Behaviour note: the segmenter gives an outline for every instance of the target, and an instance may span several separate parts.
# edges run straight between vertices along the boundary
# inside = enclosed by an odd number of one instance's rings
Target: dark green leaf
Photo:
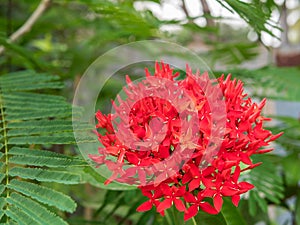
[[[17,207],[32,218],[33,219],[39,221],[43,221],[43,225],[67,225],[67,223],[53,213],[48,210],[48,209],[29,198],[16,193],[12,193],[8,199],[7,197],[7,203],[12,204]]]
[[[246,222],[239,211],[232,203],[230,199],[226,198],[225,197],[223,206],[221,212],[225,220],[227,225],[247,225]]]
[[[15,167],[9,170],[9,175],[12,176],[17,176],[26,179],[32,179],[44,182],[54,182],[68,184],[76,184],[80,183],[81,178],[79,175],[63,171],[55,171],[47,169],[35,168],[27,168]]]
[[[10,188],[21,193],[39,201],[42,203],[48,204],[48,205],[57,207],[58,209],[69,212],[73,212],[74,211],[76,207],[76,203],[68,196],[60,192],[58,192],[52,189],[35,184],[23,181],[19,181],[19,180],[15,179],[11,180],[8,186]]]

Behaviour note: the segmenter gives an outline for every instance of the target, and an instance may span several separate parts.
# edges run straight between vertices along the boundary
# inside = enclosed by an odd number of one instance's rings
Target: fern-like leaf
[[[33,224],[42,225],[41,221],[34,220],[33,218],[15,206],[13,205],[11,206],[10,206],[9,210],[6,210],[6,215],[11,218],[18,223],[18,224],[23,225]]]
[[[17,193],[12,193],[10,197],[8,197],[6,201],[10,204],[17,207],[33,219],[37,221],[42,221],[42,225],[57,225],[63,224],[62,225],[68,224],[66,222],[56,215],[50,211],[44,206],[29,198]],[[9,208],[5,210],[8,212]]]
[[[252,171],[245,175],[246,180],[250,181],[255,187],[254,189],[250,191],[249,196],[250,194],[249,203],[249,211],[252,216],[256,215],[257,205],[262,211],[267,212],[267,200],[275,203],[279,204],[284,196],[283,193],[284,190],[282,178],[279,174],[274,173],[275,166],[270,161],[267,155],[258,155],[253,157],[254,163],[263,162],[259,167],[253,169]]]
[[[9,175],[13,177],[13,176],[17,176],[26,179],[32,179],[43,182],[52,182],[68,184],[77,184],[81,181],[81,177],[79,175],[68,172],[62,171],[55,171],[47,169],[35,168],[14,167],[9,171]]]
[[[82,166],[86,165],[86,164],[83,160],[66,156],[52,152],[44,150],[45,151],[39,150],[33,150],[21,148],[12,148],[10,152],[9,151],[9,155],[14,155],[10,158],[10,162],[15,164],[26,165],[37,166],[58,167],[80,166]]]
[[[12,180],[11,180],[8,186],[9,188],[19,192],[29,197],[31,197],[42,203],[44,203],[50,206],[54,206],[61,210],[65,211],[72,212],[74,211],[76,207],[76,203],[69,197],[62,193],[56,191],[52,189],[35,184],[24,181],[21,181],[14,179]]]
[[[68,223],[58,216],[52,211],[53,206],[62,211],[69,212],[74,212],[77,204],[68,196],[47,186],[46,188],[41,182],[53,182],[67,184],[75,184],[83,182],[79,173],[68,171],[62,171],[63,168],[70,167],[85,167],[86,163],[83,159],[60,154],[47,150],[40,150],[46,145],[75,143],[71,118],[72,112],[72,106],[63,98],[64,97],[34,92],[46,89],[57,89],[63,87],[63,84],[59,81],[59,77],[46,74],[38,74],[32,71],[23,71],[0,76],[0,168],[2,172],[0,175],[0,211],[1,221],[5,224],[36,224],[63,225]],[[78,130],[83,130],[87,129],[87,125],[75,124]],[[81,109],[73,109],[73,113],[80,115]]]

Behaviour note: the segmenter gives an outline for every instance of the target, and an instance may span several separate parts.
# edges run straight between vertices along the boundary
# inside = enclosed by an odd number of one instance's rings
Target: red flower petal
[[[184,196],[185,201],[191,203],[196,203],[197,201],[194,195],[189,192],[186,192]]]
[[[147,211],[151,209],[153,205],[152,205],[151,201],[147,201],[143,203],[136,209],[138,212],[142,212]]]
[[[199,202],[199,207],[205,212],[209,213],[210,214],[218,214],[219,212],[212,206],[208,203],[206,202],[201,202],[200,204]]]
[[[232,196],[238,193],[239,191],[235,188],[228,186],[226,186],[224,185],[221,191],[221,194],[224,196]]]
[[[221,212],[220,211],[222,207],[223,201],[222,196],[221,196],[217,194],[213,199],[214,206],[217,212]]]
[[[105,160],[105,156],[102,156],[89,154],[88,157],[94,161],[95,162],[99,164],[103,164]]]
[[[254,188],[254,185],[251,184],[247,182],[240,182],[239,185],[243,190],[249,190]]]
[[[237,208],[240,200],[240,195],[235,195],[230,198],[232,198],[232,202]]]
[[[272,135],[268,141],[269,142],[276,140],[278,138],[283,135],[283,132],[281,132],[275,135]]]
[[[172,199],[168,198],[166,199],[158,205],[157,210],[157,212],[161,212],[171,207],[172,205]]]
[[[250,158],[247,154],[243,153],[240,153],[241,158],[242,162],[248,165],[251,165],[252,163],[251,159]]]
[[[195,216],[198,212],[198,210],[199,210],[197,205],[194,205],[190,206],[187,210],[187,211],[184,215],[184,221],[186,221]]]
[[[112,146],[110,146],[106,148],[107,152],[113,155],[118,155],[120,148],[118,147]]]
[[[186,208],[182,201],[178,199],[174,199],[174,202],[175,206],[178,210],[183,212],[186,211]]]
[[[199,187],[200,185],[200,180],[198,179],[193,179],[189,184],[189,190],[190,192]]]

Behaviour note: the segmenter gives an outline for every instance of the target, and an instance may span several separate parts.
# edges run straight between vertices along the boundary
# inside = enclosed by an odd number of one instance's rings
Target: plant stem
[[[177,212],[175,207],[173,204],[172,208],[172,212],[174,221],[174,225],[181,225],[179,223],[178,212]]]
[[[166,209],[165,214],[167,222],[169,225],[173,225],[172,222],[172,221],[169,214],[167,210]]]
[[[5,168],[6,182],[5,180],[6,188],[6,197],[7,199],[10,195],[9,191],[7,187],[9,184],[9,164],[8,147],[7,134],[6,127],[6,123],[5,119],[4,112],[3,100],[1,94],[1,89],[0,91],[0,113],[2,121],[3,133],[4,142],[5,156]],[[6,221],[8,224],[8,217],[6,217]],[[8,209],[8,204],[6,204],[6,209]]]
[[[196,221],[194,217],[192,217],[193,224],[196,225],[197,225]]]

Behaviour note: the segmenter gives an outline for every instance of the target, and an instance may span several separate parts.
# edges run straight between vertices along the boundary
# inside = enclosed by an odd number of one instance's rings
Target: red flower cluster
[[[216,214],[222,209],[223,197],[227,196],[231,197],[233,204],[237,206],[241,195],[254,187],[251,183],[239,181],[240,173],[260,165],[251,163],[250,155],[269,152],[273,149],[262,149],[282,134],[273,135],[270,131],[263,129],[263,122],[269,119],[262,116],[261,111],[265,103],[265,99],[259,104],[253,102],[243,91],[243,85],[242,81],[231,80],[229,75],[225,80],[223,74],[218,80],[211,80],[206,72],[200,76],[198,72],[194,75],[188,66],[186,72],[186,77],[182,80],[175,79],[179,74],[173,72],[169,65],[156,63],[153,77],[146,68],[146,77],[143,81],[134,83],[127,77],[128,88],[124,86],[123,90],[127,97],[125,101],[118,95],[118,103],[114,102],[114,113],[105,116],[99,111],[95,114],[98,122],[97,127],[106,129],[105,135],[98,134],[99,140],[103,146],[98,149],[99,155],[88,155],[97,165],[105,165],[113,173],[106,183],[114,180],[131,184],[138,184],[142,192],[149,200],[138,207],[137,211],[146,211],[155,206],[160,214],[164,215],[164,211],[174,204],[177,209],[184,212],[184,219],[187,220],[196,215],[199,209],[211,214]],[[213,199],[213,204],[209,204],[209,199]]]

